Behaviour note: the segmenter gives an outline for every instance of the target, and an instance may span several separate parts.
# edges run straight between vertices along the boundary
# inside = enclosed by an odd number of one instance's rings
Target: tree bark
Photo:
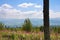
[[[43,18],[44,24],[44,40],[50,40],[50,36],[49,25],[49,0],[43,0],[43,5],[44,3],[43,8],[43,14],[44,20]]]

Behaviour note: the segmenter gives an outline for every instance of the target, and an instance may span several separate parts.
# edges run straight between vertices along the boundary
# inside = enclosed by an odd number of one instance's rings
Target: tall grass
[[[44,34],[40,32],[41,33],[34,33],[36,32],[30,33],[23,32],[21,33],[15,32],[17,33],[13,32],[15,33],[11,32],[13,33],[6,32],[8,33],[4,32],[1,32],[0,35],[0,40],[44,40]],[[55,33],[51,33],[51,40],[57,40],[55,39],[60,40],[60,34],[57,35],[57,37]]]

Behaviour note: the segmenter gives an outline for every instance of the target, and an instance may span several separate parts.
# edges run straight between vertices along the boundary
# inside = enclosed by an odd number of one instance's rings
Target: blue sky
[[[54,10],[55,11],[60,11],[60,0],[50,0],[50,9]]]
[[[42,5],[42,3],[43,5],[42,0],[36,1],[38,0],[1,0],[0,5],[4,4],[8,4],[13,6],[14,8],[22,10],[20,9],[23,9],[16,6],[23,3],[31,3],[38,4]],[[32,10],[36,9],[32,7],[30,8],[24,8],[23,10],[27,9],[26,10],[30,9],[28,10]]]
[[[38,4],[43,5],[43,0],[0,0],[0,5],[5,4],[9,4],[17,8],[16,5],[23,3],[34,3]],[[60,7],[59,9],[60,5],[60,0],[50,0],[50,8],[57,11],[60,11]]]
[[[9,3],[7,4],[17,5],[18,4],[27,2],[27,3],[31,2],[32,3],[39,3],[37,4],[41,3],[41,5],[43,1],[41,0],[1,0],[0,4]]]
[[[21,19],[24,18],[22,19],[29,18],[38,18],[42,19],[43,17],[43,11],[42,13],[43,7],[43,0],[0,0],[0,18],[10,18],[8,19],[12,18],[17,19]],[[50,18],[60,18],[60,0],[50,0]]]

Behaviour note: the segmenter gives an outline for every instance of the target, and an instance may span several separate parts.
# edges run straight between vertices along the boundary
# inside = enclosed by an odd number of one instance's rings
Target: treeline
[[[0,21],[0,32],[1,30],[5,30],[16,31],[20,31],[33,32],[39,32],[39,31],[43,32],[44,28],[43,26],[32,26],[32,24],[30,20],[31,19],[25,19],[24,24],[23,23],[22,27],[8,27],[2,23]],[[60,26],[52,26],[50,27],[50,31],[51,31],[55,32],[60,33]]]

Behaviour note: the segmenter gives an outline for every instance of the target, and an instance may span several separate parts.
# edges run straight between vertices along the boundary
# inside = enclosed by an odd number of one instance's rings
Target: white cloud
[[[18,7],[25,7],[23,8],[29,7],[35,5],[31,3],[21,3],[23,4],[19,4]]]
[[[50,10],[50,18],[60,18],[60,12],[55,12],[52,10]]]
[[[19,19],[32,18],[42,18],[41,13],[42,12],[34,11],[25,11],[25,12],[15,9],[3,9],[3,12],[1,9],[0,14],[1,15],[0,18],[10,18],[8,19],[12,18],[15,19]]]
[[[43,6],[39,5],[35,5],[34,7],[37,8],[41,8]]]
[[[36,18],[43,19],[43,14],[42,10],[38,11],[34,10],[36,11],[23,11],[11,8],[12,9],[8,8],[7,8],[0,6],[0,18],[4,18],[13,19],[11,18],[15,19],[19,19],[32,18]],[[60,18],[60,12],[55,12],[52,10],[50,10],[50,16],[49,14],[50,18]]]
[[[41,8],[43,6],[41,5],[40,5],[32,3],[21,3],[23,4],[19,4],[18,7],[22,7],[25,8],[30,7]]]
[[[8,4],[4,4],[0,6],[3,8],[12,8],[12,6]]]

